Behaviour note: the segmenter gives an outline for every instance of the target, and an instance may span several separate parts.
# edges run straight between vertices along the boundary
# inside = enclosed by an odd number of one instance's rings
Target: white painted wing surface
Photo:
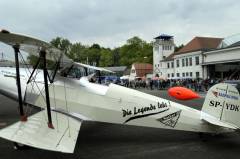
[[[5,128],[0,130],[0,137],[12,141],[33,147],[47,150],[56,151],[67,153],[73,153],[78,136],[79,130],[80,130],[81,122],[77,120],[60,113],[55,112],[51,111],[54,129],[48,128],[46,111],[41,111],[29,117],[27,122],[18,122]]]
[[[12,33],[8,33],[0,32],[0,42],[2,42],[8,45],[13,46],[17,45],[21,48],[19,49],[33,55],[38,57],[40,50],[45,50],[47,54],[46,53],[46,58],[49,60],[55,61],[62,57],[62,62],[67,63],[72,63],[72,60],[67,57],[66,56],[62,51],[56,48],[49,43],[35,38],[29,36]]]

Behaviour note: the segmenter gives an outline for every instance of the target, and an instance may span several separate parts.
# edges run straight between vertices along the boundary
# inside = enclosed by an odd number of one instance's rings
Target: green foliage
[[[100,53],[101,54],[100,65],[102,67],[108,67],[113,65],[113,52],[109,49],[102,49]]]
[[[86,63],[87,61],[87,54],[88,48],[80,43],[79,44],[78,42],[73,44],[72,43],[71,48],[69,52],[69,57],[75,61],[80,62]]]
[[[93,44],[88,50],[87,54],[88,56],[88,60],[89,64],[99,66],[100,59],[101,55],[101,47],[97,44]]]
[[[153,58],[152,47],[152,43],[148,43],[145,41],[136,36],[127,40],[125,44],[123,46],[112,49],[102,47],[98,44],[94,44],[91,46],[84,45],[79,42],[73,43],[72,43],[67,39],[61,37],[57,37],[51,40],[50,43],[57,48],[61,50],[70,58],[77,62],[86,63],[92,65],[100,66],[104,67],[111,66],[117,66],[124,65],[130,67],[132,63],[140,62],[147,63],[152,63]],[[31,65],[35,65],[37,61],[38,57],[30,56],[29,55],[28,59]]]
[[[121,47],[120,48],[120,63],[123,65],[129,66],[133,63],[137,63],[135,62],[142,63],[152,63],[153,55],[152,50],[152,44],[148,43],[144,41],[138,37],[134,37],[132,38],[127,40],[127,44],[126,44]]]
[[[184,47],[184,45],[182,44],[178,46],[175,46],[174,51],[176,52],[180,50],[180,49]]]
[[[69,55],[69,52],[71,48],[71,42],[67,39],[62,38],[60,37],[56,37],[56,38],[51,40],[50,43],[57,48],[61,50],[67,55]]]

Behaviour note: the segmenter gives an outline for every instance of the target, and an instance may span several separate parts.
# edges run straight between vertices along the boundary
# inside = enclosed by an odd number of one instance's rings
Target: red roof
[[[149,73],[152,73],[153,69],[153,68],[152,64],[144,63],[135,63],[133,64],[134,66],[136,71],[137,77],[142,77]]]
[[[201,50],[216,49],[222,40],[222,38],[203,37],[196,37],[194,38],[181,49],[177,52],[176,51],[175,55],[177,54],[181,54],[194,51]]]

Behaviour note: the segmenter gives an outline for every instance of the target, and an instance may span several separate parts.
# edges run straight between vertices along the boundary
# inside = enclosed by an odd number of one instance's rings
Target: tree
[[[133,63],[137,62],[141,62],[152,63],[152,44],[146,42],[138,37],[134,36],[136,37],[131,38],[127,40],[127,44],[126,44],[121,47],[120,48],[120,61],[121,65],[124,65],[129,66]]]
[[[101,55],[101,47],[97,44],[93,44],[88,50],[87,52],[88,60],[91,65],[94,65],[99,66],[100,59]]]
[[[120,62],[120,48],[115,48],[112,52],[112,54],[113,58],[112,56],[113,62],[113,66],[119,66]]]
[[[180,50],[180,49],[184,47],[184,45],[182,44],[178,46],[175,46],[174,51],[176,52]]]
[[[70,41],[67,39],[60,37],[56,37],[56,38],[51,40],[50,43],[57,48],[61,50],[65,53],[65,55],[69,56],[69,52],[71,48],[71,44],[72,45]]]
[[[113,58],[111,49],[101,49],[101,53],[100,64],[101,67],[108,67],[113,65]]]
[[[94,44],[91,46],[84,45],[79,42],[73,43],[73,44],[67,39],[61,37],[57,37],[51,40],[50,43],[57,48],[61,50],[70,58],[77,62],[87,63],[87,64],[105,67],[106,66],[115,66],[124,65],[129,67],[132,63],[138,62],[141,63],[141,62],[146,63],[152,63],[153,57],[153,52],[152,43],[148,43],[140,38],[136,36],[134,36],[126,41],[126,42],[123,46],[112,49],[108,48],[104,48],[102,47],[98,44]],[[29,56],[28,59],[30,64],[34,65],[37,61],[37,57],[31,56]]]
[[[77,42],[77,43],[72,44],[69,52],[69,57],[71,57],[74,61],[79,62],[86,63],[87,61],[87,50],[88,48],[80,43],[81,42]]]

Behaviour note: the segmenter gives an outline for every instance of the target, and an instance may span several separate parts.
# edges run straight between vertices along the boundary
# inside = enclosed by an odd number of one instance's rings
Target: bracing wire
[[[53,89],[54,101],[55,111],[57,108],[56,102],[55,91],[55,85],[53,81],[52,86],[53,84]],[[59,113],[55,113],[56,121],[57,127],[57,131],[59,131],[59,128],[57,114]]]
[[[38,73],[37,71],[34,77],[33,77],[30,83],[32,88],[31,90],[31,94],[34,90],[34,93],[37,93],[34,88],[34,83],[37,88],[39,92],[43,99],[44,99],[44,97],[42,93],[43,87],[42,90],[40,89],[35,79],[36,79],[36,77],[40,71],[38,69]],[[30,68],[28,66],[21,53],[22,52],[19,52],[22,62],[26,64],[26,67],[29,73],[31,74]],[[30,78],[30,75],[27,74],[27,77]],[[40,104],[45,105],[43,103]],[[42,110],[43,110],[42,106],[41,109]]]
[[[67,112],[68,114],[69,112],[67,99],[67,94],[65,81],[64,79],[64,83],[65,97],[65,104]],[[70,127],[69,118],[67,115],[68,128],[69,130],[69,137],[71,137]]]

